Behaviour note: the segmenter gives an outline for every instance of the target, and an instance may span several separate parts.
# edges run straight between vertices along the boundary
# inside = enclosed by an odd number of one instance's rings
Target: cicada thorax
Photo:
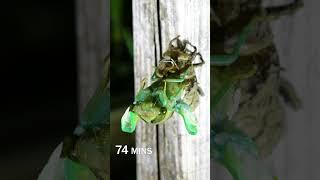
[[[185,49],[181,49],[176,47],[170,47],[163,55],[163,57],[156,68],[155,73],[157,77],[164,78],[171,76],[183,75],[187,73],[194,73],[188,69],[192,66],[192,62],[194,58],[194,54],[190,52]]]

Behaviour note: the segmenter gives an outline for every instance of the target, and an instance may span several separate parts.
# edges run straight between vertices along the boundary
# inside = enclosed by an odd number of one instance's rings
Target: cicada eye
[[[167,109],[163,107],[161,107],[160,111],[163,115],[164,114],[167,112]]]

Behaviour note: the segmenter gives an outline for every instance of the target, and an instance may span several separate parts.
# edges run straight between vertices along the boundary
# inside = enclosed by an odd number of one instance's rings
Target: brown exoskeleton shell
[[[280,73],[282,69],[273,40],[273,36],[269,21],[277,18],[283,15],[290,15],[302,6],[302,2],[297,0],[292,3],[278,7],[272,7],[262,8],[262,0],[211,0],[213,6],[212,11],[211,33],[213,34],[212,49],[213,55],[218,54],[227,54],[232,52],[235,43],[242,30],[252,19],[261,16],[260,20],[254,24],[246,39],[246,43],[240,49],[239,56],[237,63],[229,65],[227,68],[230,72],[241,72],[240,65],[249,61],[256,67],[256,71],[253,76],[239,80],[235,92],[241,92],[239,101],[237,107],[238,108],[231,117],[231,121],[245,133],[255,141],[262,156],[266,156],[270,154],[275,146],[279,141],[284,130],[285,114],[279,97],[283,96],[288,104],[296,109],[300,106],[300,101],[296,96],[289,82],[280,77]],[[225,71],[226,67],[216,67],[212,67],[211,72],[215,77],[212,79],[218,79]],[[238,76],[234,73],[233,76]]]

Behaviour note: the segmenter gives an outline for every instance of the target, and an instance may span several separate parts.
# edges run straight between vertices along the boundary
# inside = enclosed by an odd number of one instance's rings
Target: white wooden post
[[[195,112],[199,122],[199,132],[195,137],[188,134],[184,126],[182,119],[176,115],[164,124],[158,127],[141,122],[137,124],[136,141],[136,147],[152,147],[153,151],[152,155],[137,155],[137,180],[150,179],[155,180],[159,179],[196,180],[203,180],[210,179],[210,92],[210,65],[209,61],[210,39],[210,0],[204,0],[193,1],[189,0],[178,0],[174,1],[164,0],[133,0],[134,51],[135,77],[135,91],[140,87],[140,81],[147,77],[149,81],[154,68],[155,62],[159,61],[162,52],[167,49],[169,41],[178,35],[196,45],[206,62],[207,63],[196,71],[201,86],[206,95],[200,99],[200,105]]]
[[[150,84],[150,78],[156,62],[160,57],[159,52],[159,41],[157,9],[157,0],[133,0],[132,8],[133,16],[133,26],[134,48],[134,63],[135,85],[135,92],[137,92],[141,85],[140,81],[144,78],[147,78],[147,83]],[[157,133],[156,126],[152,126],[142,123],[138,123],[136,131],[136,147],[152,147],[153,155],[137,156],[137,180],[141,180],[145,179],[152,180],[158,180],[158,163],[157,140]]]
[[[110,26],[109,4],[109,0],[76,0],[76,6],[77,28],[78,61],[79,103],[79,112],[82,112],[85,106],[94,92],[102,78],[103,72],[103,60],[106,55],[109,54]]]

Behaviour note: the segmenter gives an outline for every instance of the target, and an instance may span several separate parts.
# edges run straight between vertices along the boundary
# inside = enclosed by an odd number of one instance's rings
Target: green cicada
[[[188,133],[193,135],[197,134],[198,126],[196,118],[192,111],[197,107],[199,101],[199,97],[202,93],[201,89],[198,85],[197,78],[195,72],[195,68],[204,64],[201,54],[198,52],[196,47],[186,40],[181,41],[178,36],[170,41],[168,50],[164,52],[162,57],[151,78],[153,83],[149,86],[145,88],[145,82],[142,83],[142,86],[135,97],[134,103],[129,107],[127,109],[121,119],[121,129],[125,132],[131,133],[135,130],[136,124],[141,119],[148,123],[157,124],[165,122],[167,120],[176,112],[182,116]],[[197,58],[200,62],[195,62]]]

